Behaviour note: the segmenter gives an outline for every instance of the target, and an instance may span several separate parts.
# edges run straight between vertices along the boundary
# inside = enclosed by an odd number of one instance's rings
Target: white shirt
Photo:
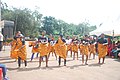
[[[66,44],[71,44],[72,40],[73,39],[66,39]]]
[[[3,41],[3,36],[1,32],[0,35],[0,41]]]

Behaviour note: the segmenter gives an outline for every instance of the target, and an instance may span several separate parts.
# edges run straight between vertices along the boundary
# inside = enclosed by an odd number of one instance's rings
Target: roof
[[[4,28],[4,26],[13,27],[14,25],[14,21],[3,20],[2,22],[1,20],[1,27]]]
[[[119,31],[120,25],[120,23],[116,22],[114,23],[109,23],[103,24],[103,25],[99,27],[95,30],[91,32],[90,31],[90,35],[97,35],[98,36],[102,33],[107,34],[105,35],[114,36],[112,35],[116,36],[120,35],[120,29]]]

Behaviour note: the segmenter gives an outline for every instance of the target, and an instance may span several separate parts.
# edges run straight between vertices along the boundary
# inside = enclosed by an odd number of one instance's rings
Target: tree
[[[3,6],[2,9],[2,20],[7,20],[14,21],[14,26],[15,24],[14,29],[14,35],[15,33],[15,32],[20,30],[25,36],[30,36],[31,35],[36,36],[36,33],[38,33],[41,26],[41,22],[42,14],[40,14],[36,9],[33,13],[30,9],[27,8],[23,9],[19,9],[15,8],[11,9],[11,10],[6,8],[6,7]]]
[[[42,17],[44,16],[40,13],[39,14],[39,10],[37,8],[35,11],[31,11],[31,10],[27,8],[21,9],[15,8],[9,9],[6,3],[2,3],[1,10],[2,18],[1,16],[2,20],[7,20],[14,21],[15,26],[14,27],[14,35],[15,33],[15,32],[19,30],[23,32],[22,33],[26,36],[28,36],[37,37],[42,30],[45,30],[49,36],[49,34],[63,34],[64,36],[67,35],[78,35],[82,36],[86,34],[89,34],[89,32],[95,30],[96,28],[96,26],[94,25],[91,26],[88,22],[84,22],[77,25],[70,23],[72,24],[69,24],[66,22],[62,20],[57,20],[55,17],[49,16]]]
[[[50,16],[45,16],[47,17],[44,17],[42,22],[43,24],[42,29],[46,31],[47,34],[55,34],[53,33],[55,29],[57,29],[58,24],[56,19],[55,18]]]

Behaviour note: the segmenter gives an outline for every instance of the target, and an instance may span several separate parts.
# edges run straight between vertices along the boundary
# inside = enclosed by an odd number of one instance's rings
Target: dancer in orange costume
[[[38,58],[39,53],[40,45],[37,40],[37,39],[34,41],[29,42],[29,47],[32,47],[32,51],[31,62],[33,60],[35,52],[36,53],[37,53],[36,59],[37,58]]]
[[[107,55],[107,51],[108,47],[107,49],[108,45],[107,40],[103,37],[105,37],[103,33],[102,35],[101,33],[100,38],[99,37],[97,43],[98,41],[98,52],[99,62],[98,63],[100,64],[101,57],[103,59],[102,64],[103,64],[105,60],[105,56]]]
[[[74,61],[75,59],[75,54],[77,54],[77,61],[78,59],[78,48],[79,50],[78,40],[75,35],[74,37],[73,35],[72,41],[72,45],[71,43],[72,49],[73,54],[74,52],[73,59]]]
[[[16,49],[17,50],[18,49],[17,44],[17,39],[15,37],[14,39],[11,43],[11,47],[10,56],[12,59],[16,59],[17,61],[18,58]]]
[[[89,49],[89,40],[88,35],[85,35],[84,39],[82,40],[82,44],[83,52],[81,53],[82,55],[82,64],[84,64],[84,56],[86,56],[85,65],[88,65],[87,60],[88,62]]]
[[[67,47],[65,42],[67,41],[64,40],[62,35],[60,35],[58,40],[57,41],[55,45],[55,51],[56,53],[59,57],[59,67],[61,64],[61,58],[65,59],[64,60],[64,66],[66,66],[66,61]]]
[[[96,50],[95,45],[96,43],[94,39],[92,38],[94,37],[90,37],[90,44],[89,49],[90,53],[89,58],[91,57],[91,54],[93,54],[93,59],[95,59]]]
[[[40,52],[39,64],[39,68],[41,66],[41,62],[44,56],[46,59],[46,67],[48,67],[48,53],[49,55],[48,46],[48,40],[46,36],[45,37],[46,31],[43,31],[42,34],[42,36],[38,38],[38,40],[40,43],[40,47],[39,54]]]
[[[69,35],[68,37],[67,35],[66,40],[67,50],[67,54],[68,56],[68,52],[69,50],[71,55],[70,55],[72,58],[72,45],[71,47],[72,40]]]
[[[57,61],[57,55],[56,55],[54,46],[55,44],[55,43],[54,37],[51,33],[48,40],[48,48],[49,52],[48,59],[50,55],[51,52],[53,57],[53,52],[56,58]]]

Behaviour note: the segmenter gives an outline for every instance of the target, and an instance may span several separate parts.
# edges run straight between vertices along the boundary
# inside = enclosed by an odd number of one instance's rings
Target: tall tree
[[[56,28],[58,24],[57,25],[57,20],[53,17],[49,16],[45,16],[47,17],[44,17],[42,22],[43,24],[42,29],[46,31],[48,35],[49,34],[53,34],[53,33]]]

